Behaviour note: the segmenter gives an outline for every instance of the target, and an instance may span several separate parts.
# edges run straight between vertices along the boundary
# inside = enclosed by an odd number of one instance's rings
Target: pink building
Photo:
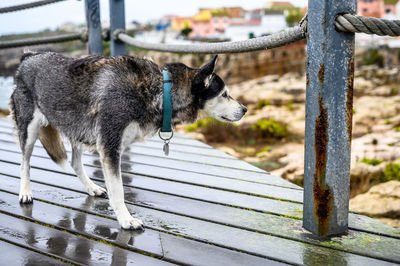
[[[220,34],[225,32],[226,27],[230,24],[230,18],[226,16],[222,16],[214,17],[210,15],[195,16],[193,19],[192,26],[192,31],[190,35],[190,37],[210,37],[220,35]]]
[[[368,17],[375,17],[380,18],[383,16],[384,12],[384,1],[382,0],[358,0],[358,15],[360,15]]]
[[[397,7],[398,1],[396,0],[358,0],[358,15],[360,15],[368,17],[375,17],[380,18],[390,15],[396,15],[397,11]]]
[[[384,1],[384,17],[390,19],[394,19],[394,18],[390,16],[396,16],[397,14],[397,8],[399,4],[397,0],[391,0],[389,1]]]

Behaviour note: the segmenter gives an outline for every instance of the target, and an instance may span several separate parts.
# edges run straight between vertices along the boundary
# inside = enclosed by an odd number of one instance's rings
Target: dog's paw
[[[22,204],[30,204],[34,201],[33,200],[32,192],[28,191],[30,192],[26,192],[22,193],[22,191],[19,195],[19,202]]]
[[[107,191],[103,188],[97,185],[93,184],[94,185],[87,189],[89,195],[91,196],[95,196],[100,197],[107,198]]]
[[[144,226],[142,221],[136,218],[133,218],[131,215],[129,218],[119,221],[120,224],[123,229],[136,230],[144,230]]]

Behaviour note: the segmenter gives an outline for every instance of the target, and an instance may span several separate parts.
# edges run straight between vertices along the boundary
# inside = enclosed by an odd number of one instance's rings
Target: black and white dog
[[[88,148],[99,152],[110,204],[113,209],[122,228],[127,229],[139,229],[144,227],[140,220],[132,217],[125,204],[120,164],[121,155],[125,148],[133,142],[143,140],[144,136],[156,133],[162,124],[163,101],[163,76],[159,67],[150,60],[126,56],[108,57],[97,55],[79,59],[68,58],[60,54],[50,52],[36,53],[30,52],[24,54],[15,76],[16,87],[11,97],[10,104],[11,114],[16,124],[16,128],[22,153],[21,176],[19,199],[21,203],[32,203],[32,194],[30,186],[30,159],[35,141],[39,138],[50,157],[61,166],[68,160],[60,134],[70,141],[72,148],[71,165],[91,196],[106,196],[106,190],[92,182],[85,173],[81,159],[83,149]],[[228,95],[229,91],[220,77],[214,73],[217,55],[212,60],[200,68],[190,68],[181,63],[171,63],[164,65],[172,81],[172,124],[191,123],[200,117],[212,117],[222,121],[239,121],[248,109]]]

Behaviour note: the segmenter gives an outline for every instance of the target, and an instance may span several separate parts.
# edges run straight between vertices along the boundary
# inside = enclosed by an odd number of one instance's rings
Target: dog
[[[15,122],[15,126],[22,154],[19,201],[23,204],[32,203],[33,199],[30,184],[30,159],[35,142],[38,138],[52,160],[61,166],[66,163],[67,157],[61,136],[69,140],[72,148],[71,166],[85,187],[90,196],[108,197],[110,205],[114,211],[119,223],[123,229],[144,229],[142,221],[131,216],[125,204],[120,164],[122,151],[134,141],[141,141],[146,136],[155,134],[161,128],[163,108],[163,72],[152,60],[128,56],[107,57],[100,55],[93,55],[78,59],[70,58],[54,52],[27,52],[21,58],[21,63],[15,74],[15,88],[10,99],[11,116]],[[229,95],[229,90],[222,79],[214,72],[217,56],[199,68],[192,68],[180,63],[169,63],[164,65],[164,69],[168,71],[172,84],[172,125],[183,123],[191,123],[200,117],[211,117],[222,121],[231,122],[240,120],[248,109]],[[97,150],[102,166],[107,191],[90,180],[84,170],[81,158],[84,149]]]

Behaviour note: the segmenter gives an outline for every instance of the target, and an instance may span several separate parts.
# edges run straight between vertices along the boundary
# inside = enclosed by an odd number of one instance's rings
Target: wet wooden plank
[[[331,264],[336,261],[344,261],[357,265],[361,265],[366,262],[369,265],[385,265],[388,261],[380,261],[370,258],[340,251],[307,244],[300,242],[243,230],[226,226],[161,212],[149,209],[143,209],[139,207],[128,205],[128,208],[132,211],[134,210],[137,216],[144,220],[148,227],[162,231],[165,230],[171,233],[180,235],[208,242],[214,245],[218,245],[235,249],[240,251],[252,253],[292,263],[308,264],[313,263],[320,262]],[[107,208],[108,204],[106,199],[94,198],[91,203],[85,202],[85,204],[79,203],[78,199],[82,199],[84,194],[57,188],[49,189],[47,186],[42,193],[45,197],[58,204],[74,204],[84,208],[88,208],[98,214],[109,216],[113,213]],[[35,195],[41,194],[34,190]],[[373,250],[373,244],[369,243]],[[339,246],[344,243],[338,243]],[[353,242],[360,241],[358,239]]]
[[[149,189],[153,189],[152,184],[154,184],[154,189],[158,189],[161,184],[170,184],[173,182],[172,186],[186,188],[192,185],[201,186],[200,190],[207,190],[214,191],[217,189],[225,191],[234,191],[252,196],[256,195],[263,197],[277,198],[302,203],[302,190],[254,183],[238,180],[232,180],[221,178],[217,178],[204,175],[200,177],[192,173],[188,173],[176,171],[172,171],[169,169],[158,169],[160,174],[155,175],[150,169],[137,170],[139,167],[134,163],[128,162],[122,164],[121,168],[124,175],[135,179],[134,186],[141,186],[141,183]],[[59,171],[75,174],[69,166],[66,172],[51,161],[45,151],[37,148],[33,151],[32,163],[36,162],[43,163],[42,167],[55,171]],[[83,160],[86,166],[86,171],[95,177],[101,169],[100,163],[96,157],[88,156],[84,155]],[[1,145],[0,154],[4,154],[5,160],[16,163],[20,163],[21,157],[19,153],[11,151],[12,147],[5,145]],[[8,151],[1,149],[8,148]],[[35,167],[40,165],[32,164]]]
[[[300,189],[300,187],[283,179],[269,174],[265,172],[244,171],[240,169],[232,169],[219,166],[213,166],[195,163],[172,160],[173,161],[163,158],[154,159],[147,157],[134,157],[125,153],[122,157],[123,162],[134,165],[134,167],[138,174],[151,175],[153,171],[160,174],[164,173],[164,168],[172,171],[176,170],[173,176],[185,174],[187,172],[198,175],[200,180],[206,177],[220,177],[230,179],[247,181],[256,183],[286,187],[297,189]],[[6,146],[13,151],[19,151],[13,144],[3,144],[2,146]],[[37,141],[34,151],[35,152],[36,147],[42,147]],[[88,156],[92,157],[94,156],[85,152],[84,157]],[[12,138],[7,141],[12,141]],[[216,168],[219,171],[215,171]]]
[[[153,158],[146,156],[134,154],[124,153],[122,160],[124,162],[133,162],[137,164],[148,166],[159,167],[169,169],[173,169],[193,173],[210,175],[211,176],[223,177],[242,180],[269,184],[270,183],[283,186],[298,188],[297,186],[285,180],[272,176],[266,172],[250,171],[243,169],[236,169],[232,167],[227,166],[227,167],[208,164],[204,164],[185,161],[173,160],[166,158],[159,157]],[[12,149],[16,150],[15,146]]]
[[[172,140],[175,144],[180,145],[184,145],[188,146],[197,147],[208,149],[214,149],[214,148],[204,143],[194,139],[191,138],[179,137],[184,135],[183,134],[176,132],[177,137],[174,137]],[[11,120],[5,119],[0,119],[0,127],[11,129],[12,129],[12,124]],[[163,141],[159,138],[157,134],[152,137],[146,138],[148,141],[152,141],[158,143],[163,143]]]
[[[0,259],[2,265],[61,265],[70,265],[71,262],[64,262],[55,258],[50,257],[23,247],[6,242],[0,240],[0,248],[2,255]]]
[[[31,205],[20,206],[17,201],[17,196],[9,193],[0,192],[0,210],[5,213],[16,215],[24,219],[34,220],[47,225],[76,234],[82,235],[90,238],[94,238],[135,251],[144,252],[157,258],[161,258],[170,262],[185,263],[199,265],[218,265],[216,261],[223,261],[231,265],[244,265],[238,262],[246,261],[251,265],[258,265],[269,262],[272,265],[279,265],[280,263],[262,258],[245,254],[195,241],[149,229],[147,229],[143,232],[137,232],[115,228],[116,223],[112,220],[108,219],[102,217],[65,208],[38,201]],[[91,197],[86,197],[84,204],[91,205],[95,199]],[[43,186],[43,191],[49,189]],[[77,207],[74,204],[70,207]]]
[[[161,146],[157,149],[148,149],[140,147],[130,147],[128,151],[127,149],[124,154],[130,156],[133,160],[137,161],[162,160],[167,162],[172,160],[181,162],[185,162],[193,164],[220,166],[227,168],[246,170],[265,173],[265,171],[243,161],[237,159],[225,158],[218,158],[220,157],[211,158],[206,155],[188,154],[190,153],[182,154],[176,153],[173,146],[170,151],[171,151],[169,156],[165,156]],[[15,142],[15,137],[9,134],[5,134],[0,132],[0,139],[11,142]],[[35,146],[41,146],[39,141]],[[70,151],[69,145],[66,145],[68,150]]]
[[[263,212],[280,212],[284,211],[296,214],[301,210],[301,204],[283,201],[278,199],[273,199],[264,197],[260,197],[216,189],[182,183],[168,181],[123,173],[122,177],[125,185],[129,185],[137,188],[174,195],[177,195],[188,198],[221,204],[236,206],[247,209],[257,210]],[[31,161],[32,168],[41,169],[46,169],[59,172],[64,172],[69,174],[75,176],[72,170],[64,171],[60,171],[58,166],[53,163],[50,159],[32,156]],[[89,177],[94,178],[92,180],[103,181],[103,177],[102,170],[98,167],[93,167],[87,166],[85,169]],[[6,162],[12,162],[19,165],[20,155],[12,152],[1,152],[0,156],[5,159],[0,160]],[[284,197],[283,193],[276,194],[274,189],[271,188],[268,193],[272,195],[277,195]],[[15,169],[13,174],[18,175],[18,169]],[[290,197],[290,190],[287,195]]]
[[[113,265],[125,265],[129,264],[136,265],[160,265],[164,264],[168,265],[169,263],[113,246],[105,244],[85,238],[31,222],[20,219],[4,214],[0,214],[0,237],[7,239],[18,244],[25,245],[46,253],[52,254],[80,264]]]
[[[345,239],[344,242],[342,237],[337,243],[323,243],[314,239],[313,240],[317,243],[308,242],[311,240],[307,239],[295,238],[298,237],[309,238],[306,233],[301,231],[301,226],[299,221],[294,220],[283,217],[278,217],[274,216],[275,220],[271,218],[271,220],[276,222],[271,222],[267,219],[268,220],[265,224],[269,226],[271,231],[266,231],[267,234],[272,237],[278,237],[278,239],[283,239],[301,242],[305,244],[311,243],[315,245],[320,245],[329,244],[328,246],[335,249],[334,252],[336,252],[341,249],[350,245],[350,249],[344,251],[349,251],[361,255],[372,256],[368,253],[362,253],[363,250],[366,250],[366,246],[370,247],[372,241],[373,251],[377,250],[383,253],[372,254],[377,258],[382,259],[387,261],[398,262],[398,257],[392,255],[393,250],[384,249],[388,246],[394,247],[399,242],[387,243],[391,241],[389,240],[398,241],[398,239],[388,238],[379,238],[379,236],[357,232],[350,231],[349,236],[351,240]],[[142,206],[135,206],[143,213],[140,215],[148,215],[148,212],[152,213],[152,212],[156,211],[169,214],[168,219],[163,220],[163,226],[160,227],[164,229],[155,228],[158,230],[170,230],[167,232],[173,232],[174,226],[182,223],[174,221],[174,218],[178,220],[183,219],[184,228],[185,234],[179,233],[181,235],[185,237],[194,238],[200,241],[204,241],[202,237],[203,232],[197,233],[199,232],[195,231],[200,229],[193,230],[193,227],[189,228],[188,221],[187,223],[186,219],[194,219],[197,221],[208,223],[207,222],[217,223],[217,225],[223,225],[224,220],[222,218],[223,211],[219,211],[219,215],[215,212],[213,213],[214,217],[200,212],[195,212],[191,211],[193,207],[185,209],[176,209],[170,208],[174,205],[177,205],[176,200],[170,202],[170,205],[166,204],[159,204],[163,200],[159,199],[158,202],[153,202],[147,199],[155,197],[156,192],[151,192],[152,196],[148,195],[150,191],[145,191],[147,192],[142,194],[148,197],[145,201],[146,203],[152,202],[149,205],[150,211],[143,202],[135,202],[136,198],[136,192],[133,192],[131,187],[128,186],[124,188],[129,192],[127,194],[132,196],[132,200],[129,205],[129,208],[132,208],[131,202]],[[249,232],[248,231],[251,227],[238,228],[238,224],[230,224],[227,220],[230,230],[235,229]],[[239,250],[245,252],[257,254],[257,255],[266,257],[269,255],[254,253],[253,251],[245,250]],[[224,244],[219,243],[220,239],[218,235],[217,242],[209,242],[215,245],[224,246]],[[316,260],[315,255],[310,255],[314,258],[308,262],[321,262],[321,255],[317,261],[313,261]],[[194,201],[189,199],[184,200],[188,202],[185,204],[193,204]],[[195,237],[186,234],[186,230],[193,234],[195,232]],[[293,240],[293,231],[298,231],[298,235],[294,234],[295,236]],[[153,214],[149,216],[153,219],[158,215]],[[233,209],[225,206],[223,206],[220,208]],[[180,196],[178,195],[174,196],[168,195],[170,198]],[[255,232],[251,231],[251,233],[260,233],[254,229]],[[92,166],[95,172],[99,170]],[[211,204],[206,202],[202,202],[202,204]],[[15,189],[17,192],[17,185],[15,184]],[[229,246],[231,248],[237,249],[238,248]],[[177,214],[180,218],[175,217]],[[399,253],[398,251],[394,250],[394,252]],[[89,159],[93,160],[93,156]],[[283,234],[279,229],[283,230]],[[234,245],[238,245],[235,241]],[[333,261],[325,261],[329,263]],[[101,178],[96,179],[101,181]],[[206,230],[209,227],[205,226]],[[177,229],[182,230],[182,227]],[[67,193],[71,192],[69,189]],[[285,224],[285,219],[289,219],[287,220]],[[381,257],[386,255],[388,257]],[[347,259],[345,262],[348,263]],[[340,256],[336,258],[339,259]],[[243,222],[247,222],[246,220]],[[222,229],[220,229],[222,233]],[[280,260],[282,259],[278,258]]]
[[[195,147],[191,146],[179,145],[174,143],[170,143],[170,147],[174,154],[197,154],[212,157],[222,158],[226,158],[234,160],[238,160],[238,159],[227,154],[221,151],[216,149],[212,149],[201,147]],[[149,149],[158,150],[162,149],[163,144],[158,142],[152,141],[146,141],[144,142],[137,142],[131,145],[133,147],[145,148]],[[0,133],[13,135],[14,139],[15,138],[13,130],[11,128],[0,125]]]
[[[205,150],[190,147],[187,151],[192,151],[190,152],[180,152],[181,147],[176,147],[171,143],[170,148],[170,152],[169,156],[165,156],[162,150],[163,144],[158,144],[154,142],[138,142],[130,146],[129,153],[136,154],[144,156],[150,156],[161,157],[167,159],[176,159],[176,160],[193,162],[202,163],[210,163],[210,155],[212,158],[213,164],[218,165],[232,164],[233,162],[240,164],[235,168],[239,168],[243,165],[243,169],[247,169],[258,171],[262,171],[262,170],[236,158],[230,156],[226,154],[221,152],[225,156],[218,156],[214,154],[215,149],[211,150],[208,149],[204,151]],[[5,129],[0,127],[0,139],[15,142],[16,136],[9,129]],[[65,147],[70,150],[68,143]],[[204,153],[195,153],[200,150]],[[41,146],[39,141],[37,144]]]
[[[206,202],[160,193],[127,187],[124,188],[126,202],[145,207],[155,208],[159,210],[183,215],[216,222],[241,228],[245,228],[251,230],[259,232],[272,233],[270,226],[266,221],[270,220],[279,226],[283,220],[285,223],[298,222],[288,217],[280,217],[277,215],[269,215],[264,213],[252,211]],[[56,186],[67,189],[72,188],[83,193],[85,192],[83,187],[78,179],[70,176],[47,172],[42,170],[32,169],[31,176],[32,181],[51,186]],[[4,166],[9,168],[8,175],[15,174],[10,177],[3,176],[3,189],[6,187],[14,191],[18,188],[17,183],[18,177],[15,173],[17,167],[0,163],[0,169]],[[104,187],[104,182],[95,182],[99,185]]]
[[[373,219],[363,216],[350,214],[349,218],[351,228],[363,231],[367,231],[378,234],[400,237],[399,231],[389,226],[387,226]],[[261,211],[283,215],[301,218],[302,214],[302,206],[294,205],[289,202],[282,202],[273,200],[269,200],[260,203],[260,205],[266,209],[261,209]],[[214,202],[247,208],[258,209],[251,205],[240,205],[236,199],[232,200],[228,192],[228,194],[221,192],[222,193],[214,193],[215,197],[215,201]],[[203,197],[194,199],[209,201],[213,199],[209,194],[214,190],[206,190],[207,191],[199,194]],[[159,187],[165,189],[159,192],[168,193],[172,192],[167,188],[160,186],[159,182],[156,182],[155,187]],[[102,172],[98,169],[90,167],[86,169],[93,172],[93,176]],[[193,198],[189,190],[183,189],[183,197],[185,192],[187,197]],[[59,168],[54,164],[50,163],[49,167],[57,171]],[[221,200],[223,195],[227,195],[227,201]],[[10,156],[15,158],[15,162],[20,162],[16,158],[16,154]],[[132,184],[140,188],[136,181]],[[255,192],[256,190],[262,186],[255,186]],[[132,177],[127,177],[126,180],[132,180]],[[178,172],[171,174],[173,175],[182,173],[178,171]],[[141,187],[144,189],[153,189],[146,187]],[[181,176],[184,180],[185,175]],[[146,180],[142,181],[147,184]],[[242,186],[247,187],[248,185]]]
[[[181,155],[190,154],[195,154],[209,156],[209,157],[226,158],[234,160],[238,160],[238,159],[223,152],[219,150],[215,149],[209,150],[211,149],[206,149],[194,147],[189,147],[182,145],[176,145],[173,143],[169,143],[171,144],[170,148],[171,148],[174,154],[183,154]],[[136,147],[150,149],[154,149],[159,150],[162,145],[159,144],[161,143],[146,141],[148,142],[138,142],[131,145],[131,147],[136,148]]]
[[[208,188],[191,188],[187,184],[165,183],[160,180],[150,179],[141,176],[124,174],[123,179],[125,185],[134,186],[134,195],[148,195],[142,191],[147,190],[158,192],[163,194],[161,198],[166,197],[163,195],[168,195],[172,197],[175,195],[181,197],[180,204],[173,205],[187,209],[200,209],[195,206],[186,206],[182,197],[219,204],[223,204],[247,209],[251,209],[283,216],[294,217],[300,219],[302,216],[302,205],[283,201],[238,194],[225,191],[219,191]],[[400,237],[400,230],[391,227],[383,224],[373,219],[363,216],[350,213],[349,217],[350,221],[350,228],[368,231],[372,233],[391,236]],[[93,167],[86,167],[87,172],[92,179],[96,181],[102,181],[102,173],[100,169]],[[45,165],[47,169],[54,169],[56,172],[59,167],[46,158],[47,162],[41,161],[37,164],[39,168]],[[43,177],[50,174],[42,173],[40,169],[36,169],[34,164],[34,168],[30,171],[32,176],[37,175],[42,182],[49,182]],[[12,167],[5,164],[0,164],[0,168],[7,168],[9,173],[13,173],[16,177],[20,174],[17,166]],[[152,200],[159,204],[165,201],[156,199],[160,197],[152,196],[144,197],[148,200],[141,199],[141,202],[149,202],[149,206],[153,206]],[[17,164],[19,155],[15,153],[13,153],[3,156]],[[82,186],[71,170],[69,173],[75,177],[69,181],[77,182],[73,186]],[[60,184],[69,177],[64,177],[59,180]],[[56,176],[54,173],[49,175]],[[205,208],[207,211],[210,207]],[[260,228],[255,229],[260,231]]]
[[[338,239],[329,242],[321,243],[311,237],[306,231],[302,230],[302,225],[301,221],[290,219],[285,217],[281,217],[242,210],[216,205],[195,202],[189,203],[185,200],[164,195],[158,196],[151,192],[147,199],[143,198],[138,191],[131,191],[126,188],[125,193],[127,201],[146,207],[147,206],[163,211],[167,211],[208,221],[217,222],[220,224],[233,226],[253,231],[287,238],[328,247],[333,247],[340,250],[362,254],[366,249],[367,244],[369,252],[363,255],[371,255],[380,256],[384,251],[386,246],[386,255],[391,254],[395,245],[400,243],[400,239],[389,239],[384,237],[352,231],[349,234],[350,238]],[[62,182],[53,175],[50,181],[59,184]],[[5,187],[10,184],[6,181],[10,178],[3,177]],[[18,187],[14,183],[14,188],[8,187],[8,190],[14,189],[15,193]],[[71,182],[70,186],[76,189],[78,186]],[[149,194],[149,192],[144,192],[144,194]],[[159,198],[157,201],[151,200]],[[36,180],[36,177],[32,179]],[[387,247],[390,247],[388,251]]]

